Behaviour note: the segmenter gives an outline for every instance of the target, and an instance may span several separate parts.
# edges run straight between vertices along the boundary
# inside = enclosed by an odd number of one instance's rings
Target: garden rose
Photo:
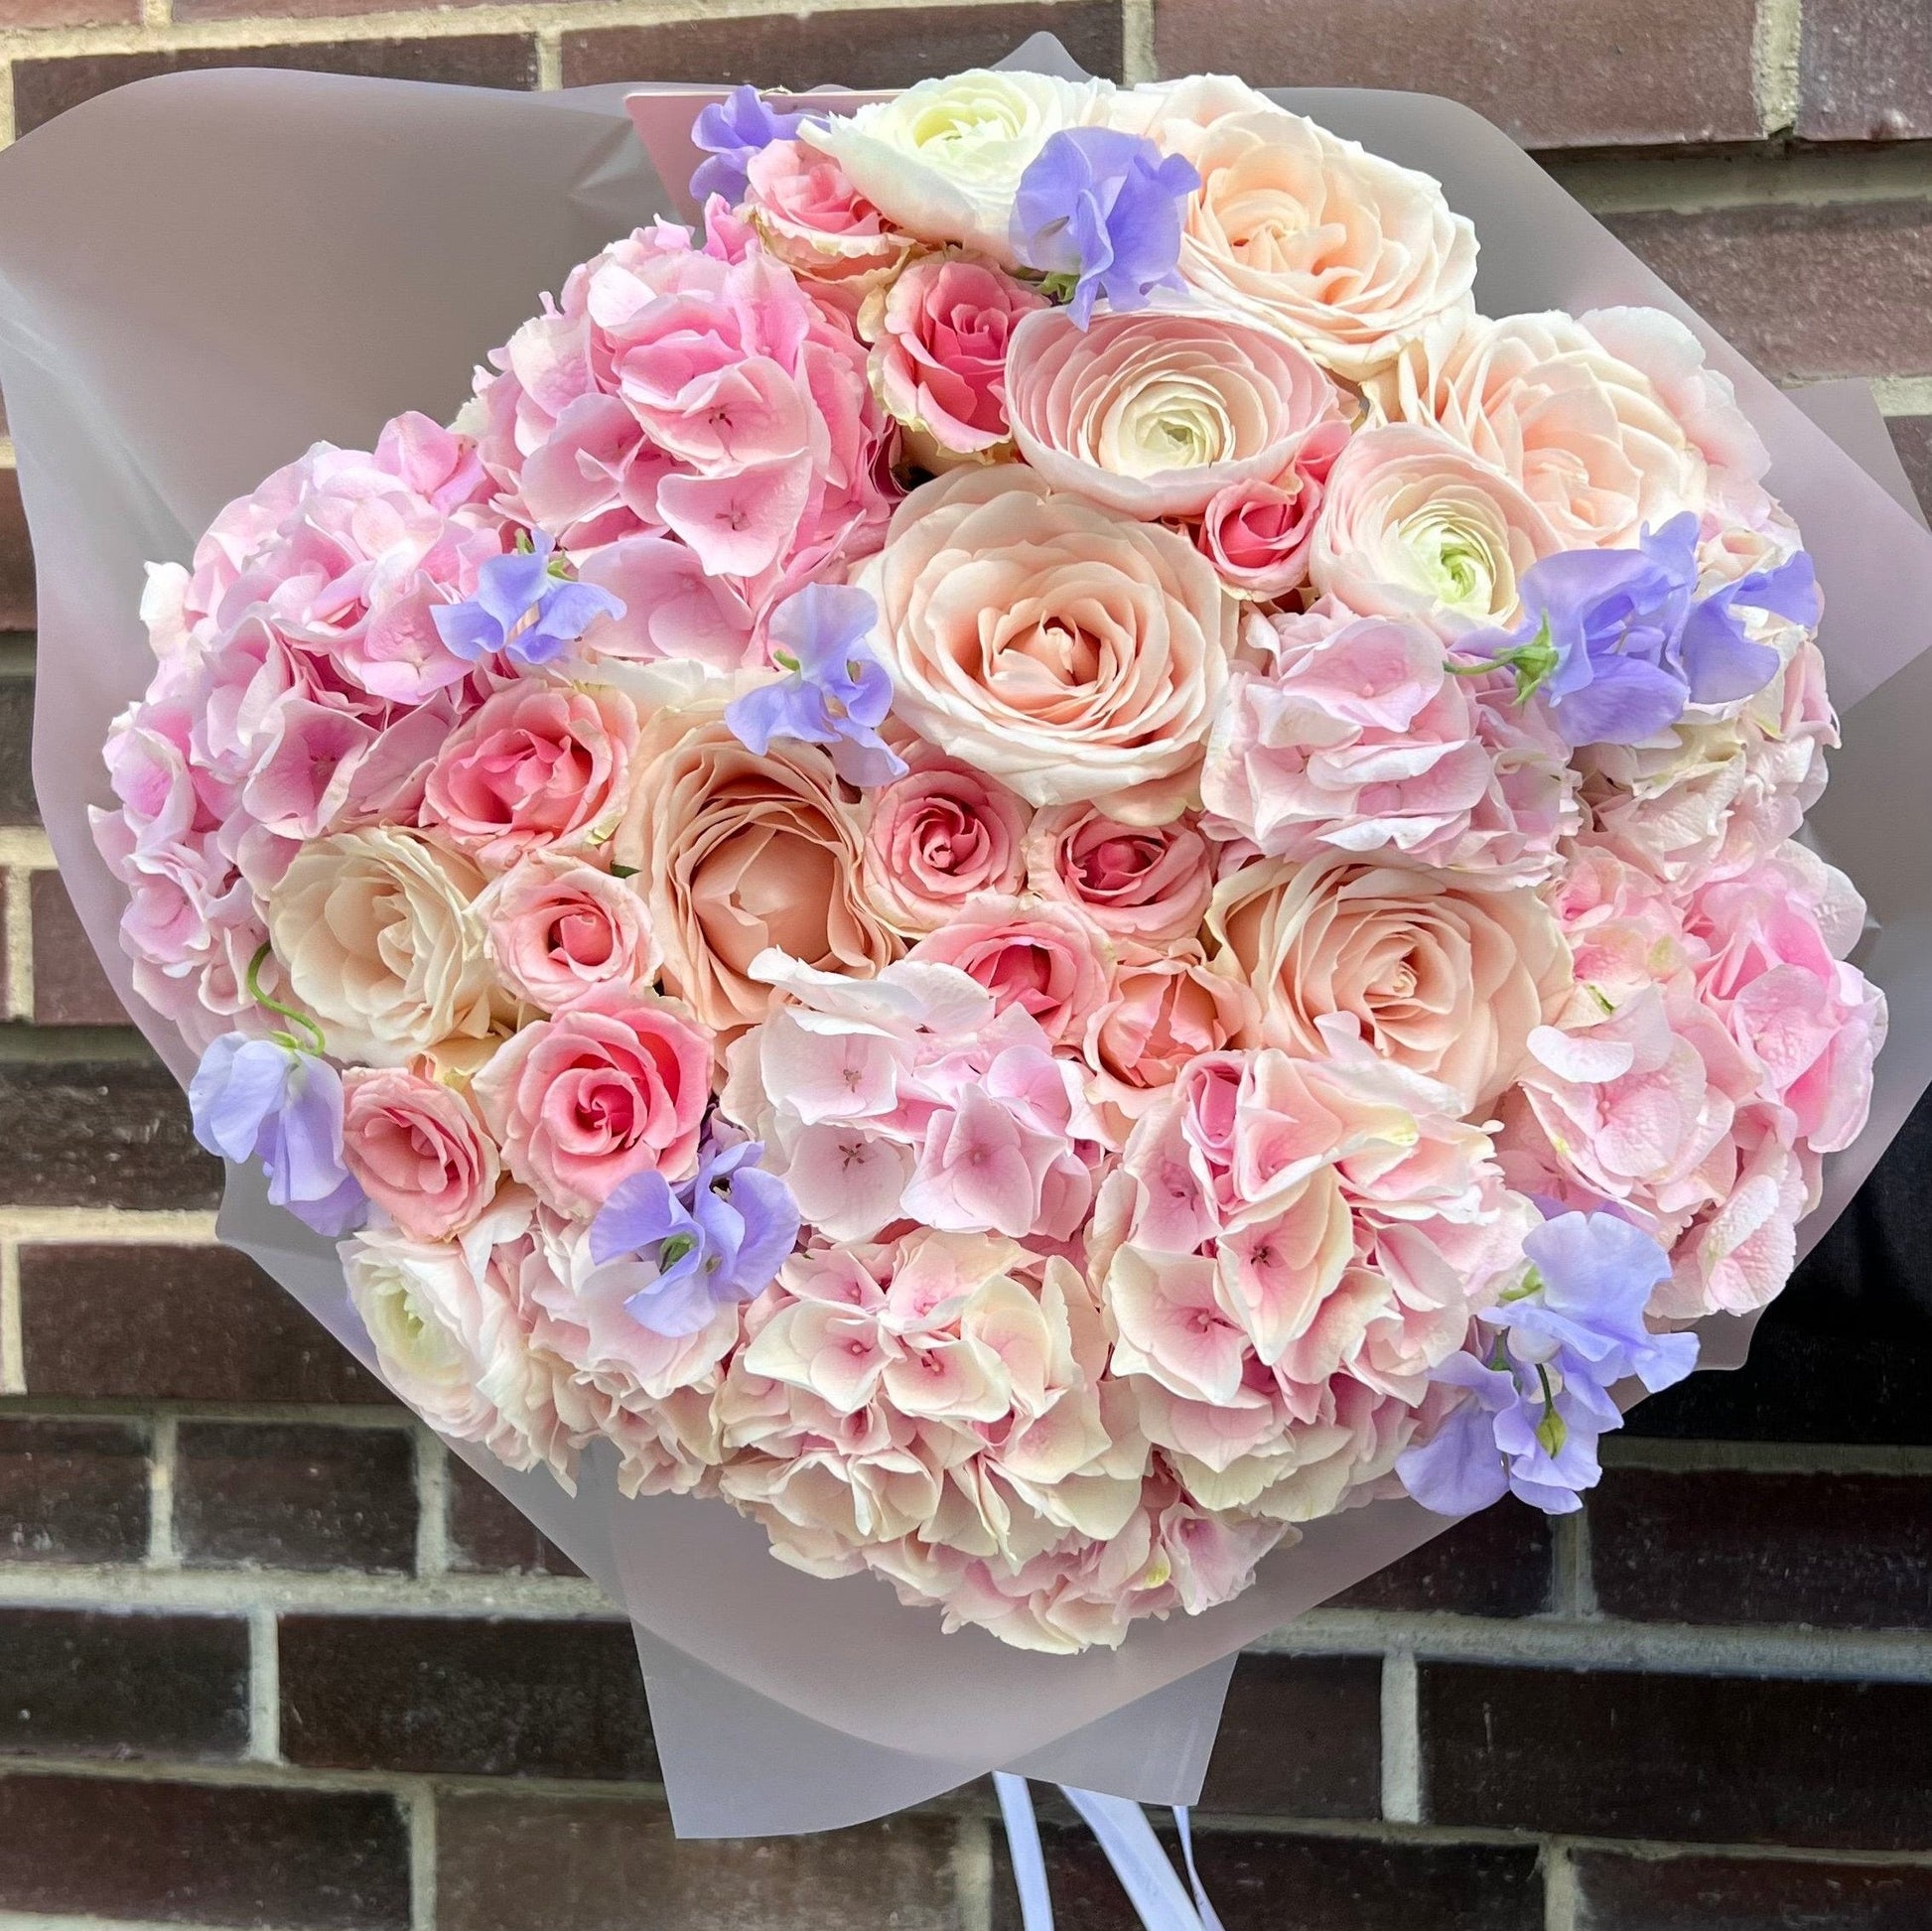
[[[1196,933],[1212,893],[1213,853],[1195,823],[1183,817],[1154,828],[1119,823],[1091,805],[1065,805],[1039,812],[1032,825],[1026,845],[1027,885],[1040,898],[1074,905],[1114,940],[1150,947],[1173,945]]]
[[[1259,1034],[1260,1006],[1245,982],[1209,966],[1197,945],[1179,951],[1133,957],[1118,964],[1106,1001],[1090,1017],[1080,1045],[1093,1076],[1089,1089],[1098,1105],[1123,1127],[1157,1098],[1198,1056],[1252,1043]]]
[[[764,247],[802,277],[855,308],[867,292],[888,278],[913,245],[911,237],[891,227],[873,205],[858,192],[835,159],[799,140],[779,139],[764,146],[747,162],[749,216]]]
[[[1028,1014],[1055,1046],[1076,1046],[1108,992],[1111,950],[1102,931],[1069,904],[1045,904],[1024,908],[1013,902],[982,900],[969,905],[912,947],[908,960],[956,967],[993,995],[998,1010],[1015,1005]]]
[[[406,1069],[350,1068],[345,1073],[344,1160],[369,1197],[413,1240],[436,1241],[456,1236],[481,1216],[495,1191],[500,1170],[496,1149],[467,1098],[455,1088]]]
[[[1309,555],[1330,469],[1349,437],[1345,425],[1326,422],[1309,434],[1290,469],[1269,481],[1237,481],[1216,491],[1203,508],[1196,543],[1234,589],[1260,599],[1282,597],[1306,581]]]
[[[540,848],[526,854],[480,895],[476,909],[486,925],[490,953],[505,984],[518,997],[543,1010],[554,1011],[593,987],[612,982],[641,987],[654,979],[662,962],[642,897],[631,884],[567,855]]]
[[[1027,881],[1026,843],[1032,813],[1022,800],[982,772],[919,743],[906,746],[908,772],[874,791],[861,868],[861,887],[870,904],[893,929],[908,936],[932,930],[978,895],[1014,896]]]

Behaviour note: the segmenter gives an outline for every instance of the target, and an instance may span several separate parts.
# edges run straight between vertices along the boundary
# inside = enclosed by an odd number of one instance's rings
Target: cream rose
[[[773,947],[813,967],[865,978],[898,954],[900,944],[863,897],[860,886],[864,839],[860,818],[821,748],[781,738],[762,757],[752,754],[724,723],[722,702],[703,700],[658,711],[640,740],[632,799],[612,843],[614,859],[646,882],[651,930],[664,958],[664,986],[681,996],[702,1025],[728,1034],[762,1018],[772,993],[749,973],[758,953]]]
[[[1383,159],[1298,115],[1273,107],[1221,114],[1181,144],[1202,180],[1187,208],[1178,265],[1182,279],[1213,304],[1229,307],[1301,344],[1322,365],[1353,381],[1388,361],[1438,318],[1468,308],[1475,270],[1477,240],[1471,223],[1450,211],[1436,180]]]
[[[1113,816],[1136,822],[1161,822],[1179,811],[1194,780],[1236,641],[1240,607],[1185,538],[1058,491],[1029,468],[1009,465],[950,474],[913,491],[895,514],[885,549],[862,565],[855,579],[879,604],[881,653],[895,681],[897,713],[920,735],[1000,779],[1035,805],[1105,799]]]
[[[1523,490],[1439,430],[1400,424],[1370,430],[1352,438],[1331,469],[1309,554],[1310,579],[1317,590],[1359,615],[1419,619],[1449,638],[1472,627],[1510,626],[1520,615],[1519,577],[1532,563],[1564,546],[1546,517]]]
[[[1316,1022],[1330,1014],[1351,1015],[1380,1055],[1454,1087],[1470,1109],[1486,1107],[1518,1077],[1534,1028],[1554,1024],[1571,992],[1573,977],[1569,949],[1555,917],[1529,889],[1485,891],[1458,884],[1442,874],[1331,861],[1304,865],[1263,859],[1233,872],[1218,887],[1206,920],[1220,967],[1240,973],[1261,1000],[1263,1042],[1306,1056],[1327,1051]]]
[[[416,832],[377,826],[314,840],[298,852],[267,899],[269,938],[298,998],[326,1026],[332,1054],[371,1064],[393,1066],[451,1039],[479,1039],[490,1033],[500,999],[488,952],[484,925],[473,902],[483,888],[483,877],[469,860]]]
[[[889,222],[927,243],[958,242],[976,246],[1008,267],[1015,263],[1009,232],[1014,198],[1022,175],[1051,135],[1066,128],[1100,123],[1114,88],[1102,79],[1076,82],[1031,73],[970,69],[948,77],[928,79],[887,99],[801,129],[800,139],[837,159],[852,185]]]

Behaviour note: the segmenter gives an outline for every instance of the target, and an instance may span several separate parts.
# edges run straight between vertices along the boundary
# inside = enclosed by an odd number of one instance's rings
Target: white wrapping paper
[[[447,418],[466,395],[470,367],[602,244],[672,204],[626,120],[621,87],[526,95],[291,72],[231,69],[146,81],[87,103],[0,155],[0,367],[39,565],[41,623],[34,775],[49,833],[81,921],[135,1020],[184,1083],[194,1062],[171,1028],[138,1003],[115,934],[123,893],[91,849],[85,808],[111,802],[99,750],[112,717],[145,687],[153,665],[137,612],[146,559],[186,558],[216,509],[319,438],[365,448],[386,416],[410,407]],[[1121,1650],[1054,1658],[1012,1651],[978,1629],[942,1636],[936,1613],[902,1608],[877,1580],[814,1581],[771,1560],[762,1531],[716,1501],[618,1497],[610,1464],[593,1456],[578,1496],[454,1444],[631,1616],[677,1829],[700,1836],[814,1830],[885,1814],[998,1767],[1150,1801],[1188,1803],[1198,1794],[1235,1650],[1421,1544],[1447,1523],[1401,1501],[1313,1524],[1299,1545],[1267,1559],[1250,1592],[1207,1615],[1137,1626]],[[1868,896],[1875,924],[1860,960],[1892,1003],[1869,1130],[1827,1168],[1825,1202],[1803,1230],[1814,1241],[1855,1191],[1932,1075],[1932,548],[1866,395],[1836,388],[1814,404],[1830,436],[1747,365],[1500,132],[1453,102],[1396,93],[1316,90],[1278,97],[1379,152],[1437,175],[1483,240],[1477,298],[1485,314],[1646,302],[1695,327],[1772,450],[1771,487],[1799,521],[1827,594],[1824,647],[1847,740],[1810,832]],[[371,1366],[331,1248],[264,1200],[258,1176],[232,1168],[220,1227]],[[1704,1324],[1707,1365],[1740,1362],[1750,1322],[1722,1316]],[[1012,64],[1068,69],[1056,45],[1035,41]]]

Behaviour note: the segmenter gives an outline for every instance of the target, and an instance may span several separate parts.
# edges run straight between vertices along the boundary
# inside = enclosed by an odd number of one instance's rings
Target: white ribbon
[[[1173,1810],[1189,1884],[1184,1889],[1140,1804],[1128,1799],[1063,1785],[1061,1789],[1098,1840],[1146,1931],[1223,1931],[1222,1923],[1205,1893],[1195,1863],[1188,1813],[1183,1807]],[[1002,1771],[995,1776],[1022,1912],[1023,1931],[1053,1931],[1053,1917],[1037,1822],[1026,1779]]]

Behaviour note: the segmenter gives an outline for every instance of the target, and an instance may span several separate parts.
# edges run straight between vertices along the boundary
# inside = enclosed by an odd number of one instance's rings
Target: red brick
[[[400,1429],[206,1423],[182,1425],[178,1434],[174,1523],[176,1546],[186,1566],[204,1568],[259,1566],[308,1571],[354,1570],[405,1574],[413,1568],[417,1519],[413,1438]]]
[[[0,1752],[234,1757],[243,1753],[248,1735],[248,1629],[241,1618],[64,1609],[0,1609],[0,1657],[5,1658],[4,1695],[0,1695]]]
[[[1625,1618],[1698,1623],[1812,1624],[1872,1629],[1932,1629],[1932,1479],[1876,1475],[1779,1474],[1721,1471],[1688,1473],[1613,1468],[1588,1499],[1589,1539],[1595,1595],[1604,1613]]]
[[[394,1799],[381,1793],[339,1793],[15,1774],[0,1778],[0,1908],[57,1916],[99,1915],[116,1919],[288,1927],[288,1931],[406,1931],[410,1923],[408,1834]]]
[[[1419,91],[1460,99],[1529,147],[1645,145],[1756,139],[1759,132],[1751,64],[1754,0],[1706,0],[1693,8],[1675,0],[1155,0],[1155,53],[1162,73],[1236,72],[1257,86],[1357,86]]]
[[[102,1244],[23,1245],[20,1258],[26,1384],[35,1395],[222,1402],[387,1403],[393,1399],[301,1306],[242,1255],[225,1247]]]
[[[1932,514],[1932,416],[1890,417],[1887,424],[1891,439],[1922,505]]]
[[[404,40],[372,40],[232,49],[184,49],[16,61],[13,68],[16,126],[23,134],[91,97],[133,81],[166,73],[240,67],[322,71],[522,90],[536,84],[535,42],[529,35],[473,35]]]
[[[298,1615],[283,1618],[280,1635],[283,1750],[289,1760],[309,1766],[424,1773],[622,1779],[657,1775],[640,1671],[627,1623]]]
[[[448,1460],[448,1502],[447,1527],[451,1567],[458,1570],[577,1576],[583,1573],[491,1484],[452,1455]]]
[[[1771,1931],[1775,1927],[1804,1927],[1804,1931],[1921,1931],[1932,1922],[1932,1868],[1713,1857],[1632,1858],[1586,1850],[1572,1856],[1587,1931]]]
[[[1236,1665],[1201,1800],[1203,1810],[1301,1817],[1373,1817],[1380,1814],[1380,1659],[1375,1657],[1244,1655]]]
[[[1932,372],[1932,206],[1922,201],[1807,206],[1787,205],[1724,207],[1692,213],[1649,211],[1609,216],[1609,225],[1722,334],[1776,379]]]
[[[1712,1844],[1752,1844],[1870,1851],[1932,1851],[1932,1685],[1498,1666],[1425,1661],[1419,1672],[1426,1818],[1437,1824]]]
[[[1550,1607],[1553,1579],[1550,1518],[1538,1511],[1509,1499],[1450,1529],[1351,1588],[1330,1599],[1328,1607],[1507,1616],[1532,1615]]]
[[[1821,140],[1890,139],[1932,136],[1932,16],[1921,0],[1803,0],[1801,81],[1797,132],[1805,138]]]
[[[57,872],[39,872],[31,880],[31,926],[36,1022],[45,1025],[126,1026],[130,1017],[111,988]]]
[[[444,1798],[439,1805],[437,1837],[437,1931],[748,1931],[766,1926],[791,1931],[964,1931],[950,1873],[955,1825],[947,1819],[910,1814],[845,1831],[752,1841],[676,1841],[661,1806],[636,1801],[549,1799],[492,1794]]]
[[[52,1062],[30,1059],[0,1061],[0,1201],[36,1206],[211,1207],[219,1200],[221,1169],[194,1140],[185,1095],[158,1060],[132,1055],[124,1058]]]
[[[1004,4],[868,9],[860,14],[836,11],[782,12],[569,32],[563,39],[563,77],[568,86],[607,81],[745,82],[802,90],[822,83],[879,89],[909,84],[923,77],[1000,61],[1037,31],[1052,32],[1088,71],[1119,78],[1123,53],[1122,12],[1117,0],[1058,0],[1058,4]]]
[[[35,586],[33,558],[16,470],[0,468],[0,631],[32,630],[35,623]]]
[[[0,1559],[17,1564],[137,1562],[144,1556],[148,1537],[148,1458],[143,1431],[128,1424],[30,1417],[0,1419]]]
[[[0,29],[30,29],[134,23],[140,19],[139,0],[0,0]]]
[[[10,666],[0,665],[0,825],[32,825],[40,822],[39,806],[33,790],[31,768],[34,687],[31,677],[12,673]]]

